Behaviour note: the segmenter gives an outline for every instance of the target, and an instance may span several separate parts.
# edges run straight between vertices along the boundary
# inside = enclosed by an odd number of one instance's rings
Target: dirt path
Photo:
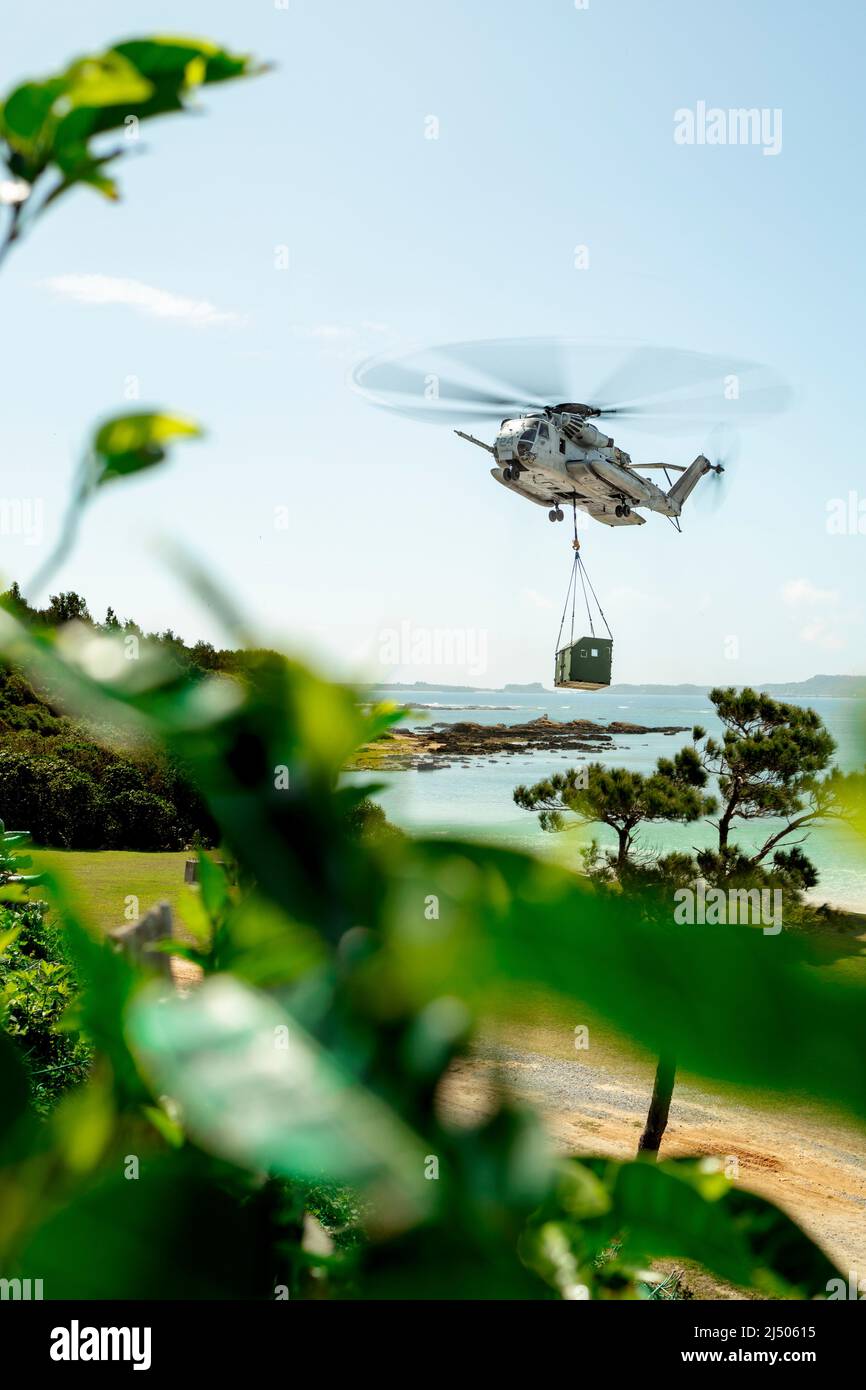
[[[714,1094],[688,1080],[678,1080],[661,1156],[704,1154],[737,1159],[740,1183],[780,1205],[819,1242],[844,1272],[856,1270],[866,1278],[866,1133],[802,1106],[791,1112],[772,1105],[744,1104],[738,1096]],[[652,1084],[652,1064],[629,1057],[614,1059],[608,1046],[598,1058],[591,1050],[568,1057],[551,1055],[546,1036],[527,1034],[519,1039],[484,1043],[472,1059],[457,1064],[442,1099],[446,1109],[455,1119],[470,1122],[487,1108],[497,1077],[542,1113],[552,1136],[565,1152],[630,1157],[635,1154]]]

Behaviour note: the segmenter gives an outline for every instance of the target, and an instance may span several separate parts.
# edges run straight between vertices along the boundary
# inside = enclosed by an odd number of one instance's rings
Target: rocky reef
[[[474,758],[552,751],[583,752],[598,756],[611,747],[619,735],[637,736],[653,734],[672,735],[687,731],[684,726],[648,726],[620,721],[603,725],[587,720],[557,721],[543,715],[526,723],[484,724],[470,721],[438,722],[413,729],[396,729],[387,737],[364,749],[352,766],[359,768],[432,770]]]

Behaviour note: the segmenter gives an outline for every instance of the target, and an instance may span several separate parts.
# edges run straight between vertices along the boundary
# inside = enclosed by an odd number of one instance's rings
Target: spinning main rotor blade
[[[534,340],[543,351],[534,353],[535,361],[527,362],[527,340],[487,340],[442,346],[396,358],[372,358],[360,364],[353,374],[353,383],[377,405],[421,419],[449,421],[453,418],[498,419],[532,408],[543,409],[556,395],[555,387],[566,380],[559,361],[560,345],[556,340]]]
[[[513,404],[522,403],[546,406],[564,398],[573,383],[566,340],[553,339],[518,339],[484,340],[451,345],[439,350],[447,361],[455,367],[463,380],[485,378],[496,382],[504,398]]]
[[[378,404],[394,409],[403,409],[410,413],[420,412],[433,413],[440,401],[440,412],[450,405],[482,415],[499,413],[513,403],[513,398],[504,388],[479,384],[473,385],[434,369],[434,358],[416,367],[407,361],[364,363],[355,374],[355,383]]]
[[[438,421],[500,419],[570,400],[584,403],[593,414],[635,420],[643,429],[661,433],[676,433],[721,417],[745,423],[785,409],[792,395],[779,377],[768,369],[744,360],[680,350],[617,344],[588,344],[562,338],[476,340],[443,346],[394,358],[367,359],[354,371],[354,384],[376,405],[420,419]]]

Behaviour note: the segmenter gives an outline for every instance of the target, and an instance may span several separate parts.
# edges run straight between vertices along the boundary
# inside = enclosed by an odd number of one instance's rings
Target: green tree
[[[720,856],[728,851],[733,825],[774,818],[783,820],[748,857],[751,864],[760,864],[791,835],[824,819],[842,816],[840,793],[844,781],[836,769],[828,772],[837,745],[815,710],[775,700],[748,687],[738,690],[729,687],[712,689],[709,697],[723,726],[722,738],[707,737],[699,726],[693,732],[697,744],[703,741],[701,764],[717,783],[720,797],[720,813],[716,823]]]
[[[606,864],[622,888],[630,892],[639,912],[665,911],[669,891],[702,875],[712,882],[751,888],[780,887],[789,903],[801,904],[803,891],[816,885],[817,871],[799,845],[787,839],[824,819],[845,817],[852,780],[830,766],[835,742],[815,710],[779,701],[751,689],[716,688],[709,695],[724,729],[721,739],[709,737],[699,725],[693,729],[693,740],[671,760],[661,759],[651,776],[592,763],[581,778],[581,770],[572,770],[529,788],[517,788],[514,800],[530,809],[541,809],[541,825],[553,831],[564,827],[563,811],[574,812],[581,821],[605,823],[617,832],[619,850]],[[639,825],[650,820],[686,822],[717,813],[718,849],[699,851],[696,856],[673,854],[635,865],[630,854]],[[667,1053],[659,1058],[646,1124],[638,1150],[657,1153],[666,1128],[676,1075],[676,1058]],[[732,826],[764,819],[781,820],[751,854],[731,841]],[[719,801],[703,792],[711,777],[719,793]],[[589,854],[586,863],[592,871],[595,857]]]
[[[16,617],[22,620],[33,620],[36,616],[35,610],[29,607],[22,593],[18,581],[13,581],[8,591],[0,596],[0,604]]]
[[[608,862],[622,886],[628,888],[636,867],[630,860],[637,833],[642,824],[664,821],[691,823],[716,810],[716,800],[705,792],[708,776],[693,745],[687,745],[670,758],[660,758],[649,776],[622,768],[608,768],[597,762],[556,775],[530,787],[520,786],[514,790],[514,801],[525,808],[538,811],[542,829],[556,832],[577,824],[601,823],[610,827],[617,835],[618,851]],[[659,1058],[647,1120],[639,1142],[639,1151],[657,1152],[666,1127],[676,1072],[676,1061],[668,1055]],[[640,910],[646,911],[648,886],[644,872],[635,898]],[[656,868],[656,882],[666,876]]]
[[[617,834],[618,848],[614,863],[616,871],[621,876],[628,866],[636,835],[642,824],[663,821],[689,823],[714,812],[716,801],[704,791],[708,776],[694,747],[687,745],[671,758],[659,758],[654,771],[648,775],[620,768],[609,768],[597,762],[555,774],[531,786],[518,785],[513,794],[515,802],[525,809],[538,811],[540,824],[545,831],[561,831],[577,825],[605,824]]]
[[[219,661],[218,654],[211,643],[201,640],[195,643],[189,651],[189,656],[194,666],[204,670],[212,671],[218,669]]]
[[[352,807],[347,817],[351,835],[363,841],[372,841],[400,833],[395,826],[390,823],[383,808],[369,797],[365,797],[362,801]]]
[[[174,809],[169,802],[144,790],[130,789],[119,792],[110,799],[107,805],[107,813],[119,847],[143,851],[155,851],[179,848],[179,838]]]
[[[49,596],[49,606],[39,614],[41,618],[48,626],[60,626],[71,621],[80,621],[91,623],[92,618],[85,598],[74,591],[69,591]]]
[[[30,754],[4,750],[0,754],[0,815],[9,822],[29,825],[36,843],[71,848],[98,848],[104,844],[104,802],[98,787],[91,778],[60,758],[34,756]]]

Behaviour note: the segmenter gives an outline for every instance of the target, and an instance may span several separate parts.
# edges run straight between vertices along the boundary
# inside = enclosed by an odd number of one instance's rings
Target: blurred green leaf
[[[388,951],[370,963],[371,989],[383,990],[409,1008],[444,993],[472,1000],[477,1009],[513,1009],[513,984],[538,986],[563,1000],[579,1000],[655,1055],[675,1055],[682,1071],[783,1094],[806,1094],[866,1118],[866,988],[860,981],[828,974],[811,967],[797,938],[742,926],[680,926],[671,921],[644,919],[628,901],[596,894],[571,873],[526,856],[475,845],[432,839],[394,850],[388,917]],[[425,922],[422,907],[429,893],[439,897],[438,920]]]
[[[185,1128],[203,1148],[245,1168],[315,1181],[327,1179],[350,1183],[376,1195],[385,1222],[397,1227],[418,1219],[429,1203],[429,1187],[424,1180],[424,1151],[417,1139],[382,1102],[340,1073],[314,1041],[269,997],[225,975],[210,977],[186,998],[168,998],[153,987],[133,1000],[127,1016],[130,1043],[159,1094],[168,1094],[179,1104]]]
[[[838,1273],[823,1251],[774,1204],[743,1190],[704,1162],[685,1160],[657,1164],[650,1161],[615,1164],[595,1159],[590,1166],[609,1183],[613,1205],[605,1220],[606,1238],[621,1237],[620,1258],[643,1264],[658,1258],[685,1258],[699,1263],[723,1279],[740,1286],[758,1288],[769,1296],[807,1298],[826,1295],[827,1281]]]
[[[95,435],[92,448],[96,466],[89,480],[91,486],[98,487],[118,477],[125,476],[153,466],[164,460],[169,444],[179,439],[201,437],[202,431],[199,425],[186,418],[164,413],[144,412],[118,415],[104,422]]]
[[[25,883],[8,881],[0,888],[0,902],[11,904],[14,903],[25,903],[28,899],[28,889]]]
[[[839,1273],[823,1251],[777,1206],[732,1184],[712,1162],[687,1159],[658,1164],[644,1159],[627,1163],[599,1158],[566,1161],[553,1195],[536,1211],[520,1247],[525,1260],[566,1297],[580,1297],[579,1286],[584,1285],[583,1297],[624,1296],[616,1291],[616,1280],[625,1280],[625,1296],[634,1297],[640,1272],[659,1259],[684,1259],[696,1262],[721,1279],[738,1287],[754,1288],[773,1298],[826,1298],[828,1282]]]
[[[201,850],[197,856],[200,891],[203,904],[208,917],[213,921],[219,919],[229,902],[229,891],[228,882],[224,868],[215,862]]]
[[[116,197],[114,183],[99,171],[101,165],[129,151],[129,145],[97,156],[90,147],[91,137],[122,127],[128,132],[130,123],[185,109],[189,94],[201,86],[264,71],[247,55],[236,55],[206,40],[151,37],[121,43],[105,52],[82,56],[59,73],[41,81],[28,81],[13,89],[0,108],[0,131],[9,148],[8,164],[14,173],[34,183],[53,164],[63,175],[42,206],[46,206],[77,183],[85,181]]]
[[[36,1274],[44,1280],[45,1296],[56,1299],[266,1299],[273,1296],[273,1265],[266,1233],[267,1202],[220,1175],[194,1153],[183,1151],[166,1156],[142,1155],[138,1174],[132,1178],[118,1172],[80,1190],[43,1221],[20,1254],[20,1275]]]
[[[15,89],[5,100],[0,118],[2,133],[12,148],[29,159],[35,175],[49,160],[62,154],[63,148],[79,143],[86,131],[80,120],[70,121],[70,114],[112,105],[132,107],[148,99],[153,91],[152,85],[121,53],[110,52],[76,60],[63,74],[42,82],[27,82]]]
[[[0,958],[12,944],[19,933],[20,929],[19,925],[14,925],[3,931],[0,931]]]
[[[20,1120],[27,1114],[29,1103],[29,1086],[26,1069],[19,1050],[12,1041],[2,1030],[2,1020],[0,1020],[0,1150],[5,1145]]]
[[[37,167],[40,140],[51,118],[51,112],[54,102],[59,99],[63,91],[63,80],[59,78],[41,83],[28,82],[17,88],[7,97],[0,113],[0,121],[3,136],[13,150],[24,156],[31,157],[26,167],[33,169]]]
[[[67,1028],[80,1030],[110,1064],[119,1101],[125,1105],[139,1104],[149,1098],[121,1032],[121,1023],[127,1003],[137,984],[136,975],[126,958],[115,950],[108,941],[93,937],[79,921],[60,881],[49,874],[52,899],[63,909],[64,935],[81,987],[61,1023]]]
[[[264,65],[258,63],[249,55],[234,54],[214,43],[204,40],[170,36],[154,36],[144,39],[127,41],[116,45],[115,52],[131,62],[138,71],[154,83],[171,82],[177,87],[189,87],[257,74],[266,70]]]
[[[63,91],[53,104],[64,114],[82,107],[96,108],[119,104],[130,105],[146,100],[152,93],[152,85],[133,64],[116,50],[104,54],[85,57],[72,63],[65,73]]]

